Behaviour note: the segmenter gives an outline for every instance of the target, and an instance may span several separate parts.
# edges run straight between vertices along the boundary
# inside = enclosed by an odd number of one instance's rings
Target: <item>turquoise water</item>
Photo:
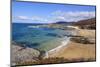
[[[58,29],[48,28],[34,28],[36,27],[32,28],[34,27],[28,27],[31,26],[39,26],[39,24],[31,24],[17,23],[13,23],[12,26],[12,41],[16,42],[17,44],[18,42],[18,45],[26,47],[35,48],[41,50],[49,51],[50,50],[57,47],[57,46],[61,45],[62,40],[63,42],[64,37],[68,37],[65,35],[69,35],[72,34],[72,31],[67,31]]]

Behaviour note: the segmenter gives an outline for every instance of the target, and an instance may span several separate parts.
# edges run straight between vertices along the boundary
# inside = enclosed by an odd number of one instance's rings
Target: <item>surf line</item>
[[[45,57],[46,58],[48,58],[50,54],[56,53],[57,52],[65,46],[68,45],[69,41],[70,43],[70,38],[72,37],[66,37],[68,36],[64,37],[63,41],[62,41],[60,46],[57,47],[46,52]]]

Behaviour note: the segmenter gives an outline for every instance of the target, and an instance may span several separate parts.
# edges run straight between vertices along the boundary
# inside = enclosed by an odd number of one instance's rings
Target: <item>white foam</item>
[[[28,26],[28,28],[39,28],[39,26]]]
[[[47,56],[46,57],[50,56],[47,54],[52,54],[59,51],[61,49],[65,46],[68,45],[69,40],[70,42],[70,37],[66,37],[68,36],[64,37],[63,42],[62,40],[61,45],[53,49],[49,50],[46,54]]]

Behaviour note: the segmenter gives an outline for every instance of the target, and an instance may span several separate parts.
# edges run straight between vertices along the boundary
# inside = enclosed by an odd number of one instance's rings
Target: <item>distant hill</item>
[[[90,18],[92,19],[81,20],[77,22],[69,22],[63,21],[59,21],[55,23],[52,24],[59,24],[66,25],[70,25],[79,26],[81,28],[94,29],[96,28],[96,18]]]
[[[77,22],[69,22],[63,21],[59,21],[53,24],[66,24],[79,25],[89,25],[97,23],[96,22],[96,18],[90,18],[92,19],[81,20]]]
[[[89,25],[96,24],[96,18],[92,18],[90,19],[82,20],[75,23],[73,24],[76,25]]]
[[[92,18],[90,19],[82,20],[75,23],[72,24],[75,25],[76,25],[82,28],[95,29],[96,29],[96,18]]]
[[[63,21],[59,21],[53,24],[62,24],[67,25],[71,25],[75,22],[69,22]]]

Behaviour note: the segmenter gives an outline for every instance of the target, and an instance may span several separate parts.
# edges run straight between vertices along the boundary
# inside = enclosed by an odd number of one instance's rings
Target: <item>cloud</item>
[[[73,22],[74,21],[75,22],[81,20],[92,18],[96,17],[95,16],[95,11],[65,11],[57,10],[59,11],[55,11],[50,14],[49,13],[46,17],[34,16],[30,17],[26,16],[16,16],[12,18],[15,19],[13,18],[17,19],[18,21],[29,22],[33,22],[46,23],[52,23],[58,21],[62,21]]]
[[[34,21],[38,21],[45,22],[49,20],[46,19],[41,17],[35,16],[34,15],[31,19]]]
[[[58,20],[70,21],[68,22],[73,21],[77,21],[85,19],[87,19],[95,17],[95,11],[65,11],[67,12],[62,11],[58,10],[60,11],[56,11],[50,14],[54,17],[54,20],[58,21],[56,20],[60,21]]]
[[[14,18],[16,18],[22,20],[29,20],[30,18],[26,16],[18,16]]]
[[[65,20],[66,20],[65,17],[61,16],[57,16],[56,19]]]
[[[29,16],[14,16],[13,19],[21,20],[22,21],[26,20],[26,22],[29,21],[33,21],[42,22],[46,22],[49,21],[45,18],[44,18],[37,16],[27,17]]]

